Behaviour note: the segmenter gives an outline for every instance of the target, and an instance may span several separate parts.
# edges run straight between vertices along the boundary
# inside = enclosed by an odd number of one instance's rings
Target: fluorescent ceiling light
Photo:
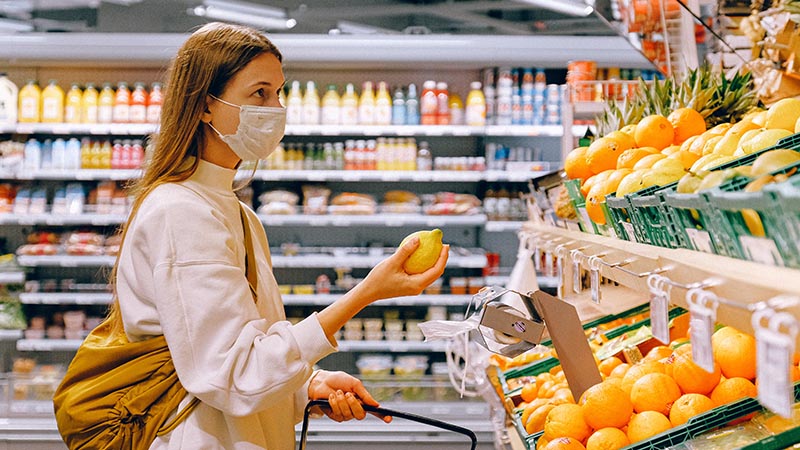
[[[285,11],[275,8],[248,3],[235,1],[205,0],[202,5],[188,10],[189,14],[216,20],[231,22],[247,25],[262,29],[290,29],[297,25],[296,19],[288,18]]]
[[[34,27],[29,23],[22,21],[7,19],[0,18],[0,33],[29,32],[33,31]]]
[[[561,13],[573,16],[584,17],[589,16],[595,10],[592,6],[582,2],[563,0],[517,0],[518,2],[525,3],[542,8]]]

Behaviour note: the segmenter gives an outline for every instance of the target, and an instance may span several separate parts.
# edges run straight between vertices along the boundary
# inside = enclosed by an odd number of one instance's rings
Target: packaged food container
[[[363,319],[363,326],[365,331],[370,332],[381,331],[383,328],[383,319]]]
[[[449,281],[450,286],[451,294],[456,295],[467,295],[467,288],[468,282],[467,278],[461,277],[451,277]]]

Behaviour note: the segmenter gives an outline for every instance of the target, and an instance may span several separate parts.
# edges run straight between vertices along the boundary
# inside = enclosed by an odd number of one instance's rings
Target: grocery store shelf
[[[144,136],[153,133],[157,130],[157,125],[153,124],[124,124],[126,123],[91,124],[50,123],[19,123],[15,125],[8,125],[0,126],[0,132],[22,134],[42,134],[65,135],[108,135],[131,136]]]
[[[117,225],[125,222],[128,217],[123,215],[101,214],[0,214],[0,225],[46,225],[53,226],[76,225],[92,225],[96,226]]]
[[[137,178],[141,176],[141,170],[109,169],[87,169],[69,170],[41,169],[33,171],[22,171],[15,174],[15,178],[23,180],[78,180],[82,181],[105,180],[127,180]]]
[[[102,305],[111,303],[112,299],[112,293],[59,292],[57,293],[21,293],[19,296],[20,302],[26,304],[64,304],[87,305]]]
[[[16,346],[18,351],[76,351],[84,340],[81,339],[19,339]]]
[[[0,341],[13,340],[17,340],[23,337],[23,330],[6,330],[0,329]]]
[[[303,181],[324,182],[329,181],[362,182],[374,181],[387,182],[476,182],[484,179],[484,173],[477,171],[389,171],[367,170],[283,170],[260,170],[256,172],[255,179],[267,181],[294,181],[299,180]]]
[[[488,221],[485,226],[485,231],[490,232],[508,232],[517,231],[522,228],[523,221]]]
[[[19,271],[8,271],[6,272],[0,272],[0,285],[9,284],[17,284],[24,283],[26,278],[25,272]]]
[[[277,250],[272,256],[273,268],[329,268],[333,267],[372,268],[388,256],[383,254],[374,256],[364,255],[353,255],[335,256],[328,254],[306,254],[295,256],[286,256],[277,254]],[[116,256],[89,256],[55,255],[33,256],[23,255],[18,257],[18,262],[21,266],[32,267],[76,267],[113,266]],[[482,254],[465,256],[451,255],[448,261],[448,267],[455,268],[483,268],[486,264],[486,257]]]
[[[573,105],[573,109],[574,119],[578,120],[583,119],[592,119],[598,115],[602,114],[605,109],[606,103],[604,102],[575,102]],[[585,125],[584,127],[583,126],[585,132]]]
[[[441,341],[428,342],[418,341],[352,341],[340,340],[338,343],[339,350],[347,352],[443,352],[445,349],[445,343]]]
[[[416,214],[377,214],[375,215],[259,215],[261,222],[268,226],[307,226],[318,227],[339,226],[343,227],[356,226],[382,226],[391,227],[414,226],[439,227],[446,226],[479,226],[486,223],[486,216],[481,214],[465,216],[432,216]]]
[[[466,306],[473,296],[469,295],[430,295],[422,294],[417,296],[407,296],[381,300],[375,303],[376,305],[391,306],[409,306],[413,305],[422,306]],[[312,294],[308,295],[294,294],[282,295],[284,305],[328,305],[341,298],[341,294]]]

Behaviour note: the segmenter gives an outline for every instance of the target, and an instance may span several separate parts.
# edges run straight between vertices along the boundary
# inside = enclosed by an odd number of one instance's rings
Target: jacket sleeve
[[[232,230],[241,230],[241,223],[227,223],[226,217],[210,209],[206,211],[180,203],[154,209],[145,219],[149,222],[132,245],[145,246],[150,255],[157,298],[155,302],[163,332],[168,343],[180,381],[187,390],[205,403],[233,416],[248,415],[270,407],[278,399],[294,398],[296,404],[311,374],[315,363],[335,350],[325,335],[315,314],[297,324],[261,317],[250,293],[242,263],[244,258],[241,238]]]

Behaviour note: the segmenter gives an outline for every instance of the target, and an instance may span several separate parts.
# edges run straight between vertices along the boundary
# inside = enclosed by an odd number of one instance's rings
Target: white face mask
[[[238,157],[245,161],[253,161],[267,158],[277,147],[284,135],[286,120],[286,110],[282,107],[266,107],[247,105],[235,105],[209,94],[214,99],[224,104],[240,109],[239,124],[235,133],[230,135],[224,135],[217,130],[209,122],[208,124],[231,149]]]

